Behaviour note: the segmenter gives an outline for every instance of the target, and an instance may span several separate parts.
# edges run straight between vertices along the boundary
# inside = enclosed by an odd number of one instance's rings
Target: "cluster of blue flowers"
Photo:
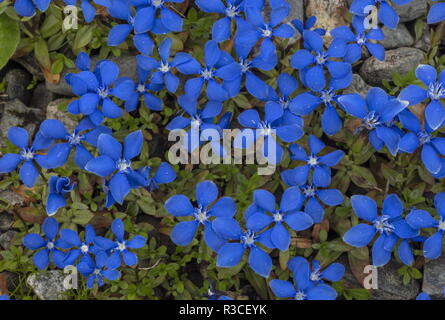
[[[120,45],[131,35],[137,51],[138,81],[119,76],[119,67],[111,61],[101,60],[93,66],[88,54],[80,53],[76,60],[77,73],[68,73],[66,80],[77,98],[68,105],[68,112],[83,117],[71,133],[59,120],[44,120],[32,142],[24,128],[9,128],[8,137],[19,153],[6,153],[0,160],[0,173],[12,172],[19,166],[20,180],[29,188],[34,186],[41,172],[64,166],[74,150],[73,159],[78,168],[102,178],[107,208],[117,203],[122,204],[132,188],[146,188],[151,192],[177,178],[170,164],[162,163],[153,175],[149,167],[132,168],[132,161],[140,155],[144,139],[141,131],[129,132],[122,144],[114,138],[106,120],[119,118],[126,112],[136,111],[141,102],[151,111],[162,111],[163,101],[155,94],[164,89],[174,95],[180,88],[179,73],[187,78],[177,102],[183,111],[168,123],[166,130],[199,128],[199,133],[210,127],[219,131],[230,126],[231,112],[222,113],[223,103],[237,96],[243,89],[265,105],[263,118],[255,108],[242,111],[236,119],[242,128],[258,129],[265,145],[274,145],[276,152],[273,158],[263,149],[264,157],[281,163],[286,145],[292,159],[303,165],[281,172],[281,178],[288,188],[283,191],[279,204],[273,194],[265,190],[257,190],[241,221],[236,221],[237,205],[231,197],[218,197],[218,187],[210,180],[196,184],[196,202],[183,195],[174,195],[165,202],[165,210],[180,220],[171,231],[171,241],[180,246],[190,245],[202,224],[204,241],[217,255],[216,266],[226,268],[237,266],[246,256],[249,266],[260,276],[268,278],[273,268],[272,250],[288,251],[293,234],[306,230],[324,220],[324,206],[340,206],[345,198],[339,190],[331,188],[331,168],[339,164],[345,155],[340,149],[325,153],[325,144],[313,135],[308,136],[308,151],[296,142],[304,137],[304,118],[324,104],[321,122],[323,132],[330,137],[343,128],[342,114],[346,113],[360,122],[356,132],[366,132],[373,147],[379,152],[386,147],[393,157],[400,153],[414,153],[420,146],[423,163],[434,178],[445,178],[445,140],[434,135],[445,123],[445,71],[440,74],[431,66],[421,65],[416,70],[417,77],[425,86],[408,86],[395,98],[379,88],[371,88],[366,96],[340,93],[352,82],[352,64],[361,59],[363,47],[378,60],[384,60],[384,48],[374,41],[384,39],[382,29],[365,27],[370,5],[378,8],[380,21],[389,28],[396,28],[399,18],[389,2],[382,0],[354,0],[351,6],[353,31],[345,25],[330,31],[332,42],[326,43],[325,30],[314,27],[317,20],[313,16],[304,23],[298,20],[284,23],[292,7],[284,0],[268,0],[270,12],[264,16],[265,0],[195,0],[196,6],[205,12],[222,15],[213,25],[212,38],[204,45],[204,59],[200,62],[187,52],[171,53],[172,40],[166,37],[156,50],[152,36],[182,31],[182,18],[171,9],[170,3],[180,3],[184,0],[94,0],[95,4],[106,7],[111,17],[121,21],[110,30],[107,41],[110,46]],[[435,205],[440,217],[436,220],[427,211],[412,209],[405,217],[402,201],[392,193],[383,202],[382,214],[378,215],[376,202],[367,196],[351,196],[354,213],[365,222],[352,227],[343,237],[345,242],[354,247],[365,247],[379,234],[372,247],[373,265],[384,266],[391,258],[392,253],[398,245],[398,257],[409,266],[414,261],[411,242],[424,242],[424,256],[433,260],[441,255],[445,224],[445,193],[436,195]],[[138,258],[130,249],[142,248],[147,240],[139,235],[125,241],[124,225],[120,219],[114,220],[111,227],[115,240],[97,236],[90,225],[85,226],[84,240],[73,230],[59,230],[58,221],[49,216],[42,225],[44,236],[29,233],[22,241],[26,248],[36,251],[33,262],[39,270],[47,268],[51,260],[58,269],[74,264],[87,279],[88,287],[119,278],[119,266],[136,266]],[[271,280],[270,286],[276,297],[300,300],[335,299],[337,294],[326,282],[340,281],[345,268],[337,262],[327,267],[295,256],[289,263],[296,286],[287,281]],[[260,73],[272,70],[278,65],[277,45],[279,40],[292,38],[297,31],[302,35],[303,48],[292,53],[290,65],[299,75],[298,80],[286,72],[278,75],[276,91]],[[65,196],[76,188],[68,177],[50,176],[45,210],[50,216],[66,205]],[[47,9],[51,1],[16,0],[15,9],[19,15],[28,16]],[[429,24],[445,20],[445,2],[433,5],[428,16]],[[407,107],[426,101],[425,125]],[[86,21],[91,21],[97,12],[88,0],[82,0],[81,5]],[[235,58],[221,48],[219,43],[233,38]],[[427,239],[419,235],[422,228],[434,228],[438,231]],[[208,139],[202,138],[199,144],[186,140],[189,152]],[[213,150],[221,152],[220,142],[211,140]],[[235,147],[248,148],[248,143],[235,140]],[[206,105],[198,106],[198,100],[205,95]],[[412,0],[392,0],[398,6]],[[299,83],[308,90],[296,94]]]

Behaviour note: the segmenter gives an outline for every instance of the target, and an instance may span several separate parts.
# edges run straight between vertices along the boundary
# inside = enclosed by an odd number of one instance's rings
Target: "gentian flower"
[[[271,163],[280,163],[283,155],[283,148],[276,142],[274,132],[283,141],[287,143],[293,142],[301,138],[304,134],[301,122],[296,118],[289,119],[291,123],[283,123],[279,121],[283,116],[284,110],[279,104],[266,104],[264,121],[262,121],[257,111],[253,109],[245,110],[238,117],[238,121],[240,125],[247,128],[258,129],[254,132],[253,141],[248,141],[245,143],[241,140],[243,135],[239,134],[235,139],[235,148],[249,148],[259,137],[264,137],[263,156]],[[275,150],[275,154],[269,154],[270,149]]]
[[[68,229],[64,229],[60,231],[60,238],[66,243],[70,245],[70,251],[66,253],[65,262],[66,265],[73,265],[81,256],[80,262],[85,262],[89,264],[94,263],[94,262],[90,254],[95,255],[99,251],[97,247],[93,246],[96,234],[93,228],[89,223],[85,227],[85,234],[84,241],[81,241],[80,237],[75,231]]]
[[[394,30],[397,26],[400,18],[394,8],[393,9],[387,0],[354,0],[350,7],[350,12],[354,14],[354,15],[365,16],[369,14],[369,8],[372,6],[378,7],[378,19],[387,27]],[[391,2],[397,5],[404,5],[412,1],[410,0],[392,0]]]
[[[293,143],[289,148],[292,160],[301,161],[305,162],[306,164],[293,169],[284,171],[282,175],[290,176],[294,184],[299,185],[307,184],[311,170],[313,168],[312,184],[317,187],[328,187],[331,183],[331,167],[336,166],[343,158],[345,154],[342,150],[337,150],[322,156],[318,156],[318,153],[325,148],[325,144],[313,135],[309,135],[309,156],[306,152],[303,147]]]
[[[329,135],[335,135],[342,127],[342,121],[335,107],[338,103],[337,101],[340,96],[337,91],[344,88],[344,83],[336,81],[332,78],[328,87],[321,90],[312,92],[308,91],[302,93],[295,97],[289,104],[289,111],[298,116],[304,116],[308,115],[320,105],[324,103],[325,109],[322,115],[321,121],[323,132]]]
[[[291,21],[292,25],[296,28],[301,35],[302,35],[305,30],[317,32],[320,36],[324,36],[326,33],[325,29],[319,28],[313,28],[317,22],[317,18],[314,16],[310,16],[312,17],[307,18],[305,23],[298,19],[295,19]]]
[[[61,239],[56,240],[59,226],[57,220],[51,217],[47,217],[42,224],[42,229],[45,235],[45,238],[35,233],[27,234],[23,239],[23,245],[30,250],[37,250],[43,248],[35,253],[33,259],[35,266],[40,270],[46,269],[50,261],[50,256],[52,256],[53,262],[57,267],[62,269],[66,266],[64,262],[65,257],[65,253],[59,250],[68,248],[68,245]]]
[[[83,114],[87,116],[93,124],[100,125],[105,117],[114,119],[122,116],[122,111],[116,103],[112,101],[111,97],[116,97],[122,100],[128,100],[131,96],[133,91],[134,85],[132,81],[128,79],[117,80],[119,72],[119,68],[113,61],[103,60],[97,63],[93,72],[84,70],[76,74],[67,74],[66,81],[70,85],[73,92],[81,98],[75,100],[68,105],[68,112],[75,114]],[[100,105],[101,109],[98,108]]]
[[[10,300],[9,296],[5,294],[1,295],[0,296],[0,300],[4,300],[2,301],[6,300]]]
[[[431,300],[431,298],[427,293],[423,292],[419,294],[416,298],[416,300]]]
[[[295,274],[303,271],[310,274],[309,278],[312,283],[317,284],[324,284],[325,280],[333,282],[340,281],[343,276],[345,272],[345,268],[342,264],[338,263],[333,263],[326,267],[322,269],[318,260],[312,260],[312,269],[309,262],[305,258],[301,257],[295,257],[288,261],[288,266],[291,271]]]
[[[77,268],[81,274],[87,277],[87,287],[91,289],[94,285],[95,282],[97,282],[99,288],[100,287],[105,284],[104,279],[111,280],[111,281],[119,279],[121,273],[115,268],[110,268],[106,266],[107,262],[107,256],[105,252],[100,252],[95,257],[95,261],[91,260],[82,261],[78,264]]]
[[[61,167],[67,162],[72,150],[75,149],[74,161],[79,168],[84,169],[87,162],[93,158],[90,152],[83,146],[83,141],[95,147],[97,146],[97,140],[99,135],[103,133],[111,134],[111,129],[104,126],[96,126],[87,118],[84,117],[72,133],[69,133],[62,122],[58,120],[52,119],[45,120],[41,125],[39,131],[46,138],[55,140],[58,139],[66,141],[66,142],[54,145],[48,150],[47,154],[42,157],[42,166],[46,169]]]
[[[156,111],[161,111],[163,107],[163,103],[161,99],[149,92],[152,91],[159,91],[163,89],[163,84],[155,84],[151,82],[147,83],[146,82],[151,72],[142,69],[138,66],[137,70],[138,74],[138,84],[134,83],[134,87],[131,95],[128,100],[124,102],[124,107],[127,112],[131,112],[137,109],[141,97],[143,96],[144,104],[148,109]]]
[[[96,15],[96,11],[95,7],[91,4],[89,0],[81,0],[81,2],[80,6],[82,10],[85,22],[89,23],[93,20]],[[109,0],[93,0],[92,2],[98,5],[100,5],[108,8],[111,4]],[[64,2],[68,5],[76,6],[77,2],[77,0],[64,0]]]
[[[178,71],[186,75],[199,75],[199,77],[188,79],[185,84],[185,96],[191,100],[195,100],[199,97],[201,90],[205,83],[207,83],[207,87],[206,91],[208,99],[211,101],[217,101],[221,102],[227,100],[229,96],[226,90],[214,79],[217,78],[224,80],[233,80],[239,73],[240,65],[234,61],[227,64],[221,64],[221,59],[228,56],[224,55],[218,46],[216,41],[211,40],[206,43],[204,50],[205,64],[203,68],[201,64],[188,54],[183,54],[179,57],[186,62],[175,64]]]
[[[150,192],[152,192],[159,189],[159,185],[169,183],[176,179],[176,174],[170,164],[166,162],[162,162],[159,166],[156,172],[152,178],[151,175],[151,167],[145,167],[138,169],[138,173],[145,178],[146,183],[143,186],[148,188]]]
[[[420,120],[412,113],[407,109],[400,113],[398,117],[403,127],[410,131],[402,136],[399,147],[401,152],[412,153],[416,151],[421,146],[421,159],[427,170],[435,177],[439,179],[445,176],[445,158],[440,156],[445,156],[445,138],[433,136],[434,132],[426,122],[423,130]]]
[[[184,55],[179,54],[174,58],[170,61],[170,56],[172,40],[166,37],[160,45],[158,49],[160,61],[157,60],[152,57],[142,55],[138,55],[137,58],[138,66],[142,69],[150,73],[154,70],[156,70],[150,79],[151,83],[161,85],[165,84],[168,91],[172,93],[175,93],[178,87],[180,81],[178,77],[174,75],[171,71],[178,63],[183,63],[188,60],[184,60]],[[189,58],[189,56],[185,56],[186,59]]]
[[[378,151],[382,149],[385,144],[393,156],[397,154],[401,138],[398,129],[392,127],[391,122],[396,116],[408,106],[408,101],[404,101],[390,97],[383,89],[377,88],[371,88],[368,92],[366,100],[358,94],[350,94],[344,95],[338,98],[338,102],[344,109],[347,113],[357,118],[362,119],[362,123],[357,132],[365,129],[369,131],[369,139],[374,148]]]
[[[434,204],[439,216],[438,220],[434,219],[429,213],[423,210],[413,210],[407,215],[406,220],[411,227],[416,229],[425,228],[434,228],[438,230],[424,242],[424,256],[429,259],[436,259],[440,257],[442,253],[442,243],[444,238],[445,232],[445,193],[441,192],[435,196],[434,200]]]
[[[431,7],[427,17],[427,23],[429,24],[433,24],[438,23],[445,20],[445,2],[442,2],[435,4]],[[434,1],[438,1],[436,0],[431,0]]]
[[[217,218],[212,222],[213,230],[223,238],[228,241],[219,249],[216,263],[217,267],[230,268],[235,266],[240,263],[247,249],[250,250],[248,262],[253,271],[264,278],[268,277],[272,269],[272,260],[269,255],[260,248],[257,244],[261,244],[273,250],[274,246],[271,240],[271,229],[261,232],[257,229],[243,231],[237,221],[232,218]]]
[[[245,53],[248,54],[254,45],[261,39],[268,51],[273,52],[274,56],[276,49],[273,41],[274,37],[285,38],[290,38],[294,36],[295,32],[293,28],[289,25],[280,23],[288,16],[290,10],[290,6],[285,0],[277,0],[269,2],[271,9],[269,22],[265,22],[262,13],[262,7],[257,6],[255,1],[245,0],[244,5],[245,14],[247,19],[247,23],[239,19],[237,31],[235,38],[235,43],[245,48]]]
[[[416,70],[416,76],[427,88],[426,90],[416,85],[410,85],[402,90],[399,96],[399,99],[409,101],[410,105],[415,105],[429,98],[431,101],[427,106],[425,110],[425,118],[428,125],[434,130],[436,130],[443,126],[445,119],[445,109],[440,100],[445,101],[445,70],[440,73],[439,77],[437,77],[437,72],[434,67],[427,65],[419,65]]]
[[[143,33],[149,31],[158,34],[164,34],[170,32],[181,32],[183,22],[181,17],[173,11],[168,9],[166,5],[168,3],[181,3],[185,0],[131,0],[132,5],[135,6],[137,10],[134,23],[136,33]],[[158,14],[160,18],[157,18]]]
[[[208,13],[218,13],[226,16],[216,21],[213,26],[212,31],[212,39],[218,42],[221,42],[230,39],[231,35],[231,24],[234,19],[238,24],[241,19],[240,15],[243,11],[243,0],[226,0],[226,5],[220,0],[196,0],[195,3],[198,7],[201,10]]]
[[[175,195],[171,197],[166,201],[165,205],[166,211],[176,217],[193,217],[193,220],[179,222],[173,229],[171,233],[171,238],[174,243],[181,246],[186,246],[191,243],[200,225],[204,225],[204,240],[209,247],[217,253],[225,242],[212,228],[212,218],[232,218],[236,212],[236,205],[233,199],[229,197],[223,197],[211,205],[218,197],[218,190],[216,185],[211,181],[204,181],[196,184],[196,199],[197,205],[195,208],[185,195]]]
[[[347,46],[345,42],[338,39],[334,39],[326,52],[323,47],[323,38],[317,32],[305,30],[303,34],[304,41],[307,45],[308,49],[302,49],[295,52],[291,59],[291,66],[300,71],[300,78],[305,86],[314,91],[320,91],[324,89],[326,85],[326,78],[324,72],[325,67],[331,76],[336,81],[341,82],[344,87],[348,87],[352,80],[351,64],[341,61],[337,61],[337,58],[343,58],[346,53]]]
[[[353,16],[352,25],[355,30],[355,35],[348,26],[341,26],[330,31],[330,33],[334,39],[339,39],[345,41],[347,43],[347,52],[343,59],[347,62],[352,64],[360,60],[362,56],[362,47],[366,47],[371,55],[381,61],[383,61],[385,57],[385,50],[382,45],[370,41],[375,40],[383,40],[385,36],[382,30],[378,28],[374,29],[366,30],[364,24],[364,18],[359,16]]]
[[[256,190],[254,193],[254,203],[255,209],[249,209],[257,211],[246,218],[246,228],[254,230],[261,230],[273,224],[271,235],[271,241],[275,247],[282,251],[288,250],[291,240],[291,236],[285,225],[296,231],[302,231],[310,228],[313,224],[313,220],[311,216],[306,213],[298,210],[301,208],[302,196],[298,187],[290,187],[283,192],[279,209],[276,209],[276,200],[274,195],[268,191],[264,190]]]
[[[139,249],[145,246],[146,242],[145,238],[139,235],[134,236],[132,239],[126,240],[124,239],[124,235],[125,231],[123,222],[119,219],[115,219],[112,224],[112,231],[116,238],[116,242],[111,240],[100,236],[98,236],[94,239],[94,243],[98,248],[111,253],[105,264],[106,267],[110,269],[114,269],[118,268],[121,264],[121,255],[124,262],[127,266],[135,266],[138,262],[138,258],[136,254],[127,249]]]
[[[373,265],[378,266],[382,266],[388,263],[391,258],[391,253],[399,239],[410,239],[418,236],[419,230],[413,228],[402,218],[403,208],[403,203],[394,193],[386,197],[383,203],[382,214],[377,215],[377,205],[374,200],[366,196],[360,195],[355,195],[351,197],[351,203],[355,214],[360,218],[372,224],[361,223],[354,226],[345,233],[343,237],[343,241],[348,244],[355,247],[363,247],[368,245],[377,233],[379,235],[372,247],[372,255]],[[408,253],[403,246],[397,251],[402,260],[410,260],[410,257],[403,258],[403,254]]]
[[[85,170],[95,174],[101,177],[111,176],[109,184],[110,191],[116,202],[122,204],[124,199],[129,192],[132,185],[138,184],[142,185],[143,181],[143,177],[134,170],[131,166],[131,160],[140,154],[143,142],[142,131],[136,131],[129,134],[125,139],[123,149],[121,144],[110,135],[106,134],[101,134],[98,139],[97,143],[99,152],[99,156],[90,160],[85,166]]]
[[[46,204],[46,211],[49,216],[56,214],[57,210],[61,208],[66,206],[65,194],[70,193],[73,189],[75,185],[71,183],[69,178],[65,177],[51,176],[49,180],[49,189],[48,196]]]
[[[111,17],[123,20],[125,20],[127,23],[120,24],[113,26],[109,33],[108,38],[108,46],[117,46],[124,42],[135,28],[135,16],[133,16],[129,2],[125,0],[113,0],[108,8],[108,11]],[[142,53],[147,55],[151,55],[154,45],[152,38],[145,32],[135,32],[133,39],[134,45],[138,51]]]
[[[37,134],[30,148],[28,143],[29,137],[27,132],[25,129],[17,127],[11,127],[8,131],[8,139],[16,147],[20,148],[20,154],[8,153],[0,157],[0,173],[8,173],[15,170],[20,163],[22,163],[19,171],[20,179],[27,187],[32,188],[37,180],[39,173],[33,161],[34,159],[38,165],[43,167],[43,155],[37,154],[35,153],[42,149],[46,149],[48,145],[43,137]]]
[[[51,0],[16,0],[14,4],[14,8],[17,14],[21,16],[30,17],[34,15],[36,11],[36,9],[40,10],[41,12],[45,12],[48,8],[51,2]]]

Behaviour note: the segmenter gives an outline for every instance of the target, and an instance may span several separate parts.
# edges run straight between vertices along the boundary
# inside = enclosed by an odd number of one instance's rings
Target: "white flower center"
[[[119,242],[117,243],[118,245],[117,250],[122,251],[124,251],[126,248],[125,242]]]
[[[245,232],[241,237],[241,244],[242,242],[245,246],[249,247],[253,245],[254,245],[256,237],[255,236],[254,232],[250,231]]]
[[[206,211],[201,208],[196,208],[195,210],[194,217],[195,215],[195,220],[202,224],[208,220],[208,218],[207,211]]]
[[[84,253],[87,253],[89,251],[89,247],[85,244],[83,244],[80,249],[82,249],[80,250]]]
[[[102,98],[104,99],[107,98],[108,94],[109,93],[107,88],[98,88],[97,90],[97,94]]]
[[[442,217],[441,220],[439,222],[438,229],[442,231],[445,231],[445,220],[442,220]]]
[[[394,232],[395,228],[391,222],[389,221],[390,219],[390,217],[386,215],[383,215],[374,220],[374,226],[381,234],[384,233],[388,234]]]
[[[152,0],[152,5],[157,8],[158,8],[163,4],[163,0]]]
[[[272,134],[273,128],[272,130],[271,125],[266,122],[262,122],[260,125],[260,134],[264,136],[269,136]]]
[[[97,269],[99,268],[95,269],[93,273],[96,275],[99,275],[101,273],[101,269]]]
[[[27,148],[24,148],[21,152],[21,157],[25,160],[32,160],[34,157],[34,153],[31,149]]]
[[[321,65],[325,64],[327,60],[326,55],[327,54],[322,53],[318,53],[316,57],[316,63],[320,65]]]
[[[304,188],[303,189],[303,194],[307,197],[311,197],[315,196],[316,188],[317,187],[312,186],[308,186]]]
[[[145,93],[146,91],[146,89],[145,84],[141,83],[139,83],[137,87],[137,91],[140,93]]]
[[[273,215],[274,222],[279,223],[283,220],[283,215],[280,213],[278,212],[274,214]]]
[[[263,29],[261,29],[262,33],[262,36],[268,38],[272,36],[272,32],[267,26]]]
[[[207,68],[201,71],[201,76],[206,80],[208,80],[212,78],[213,76],[213,71]]]
[[[170,68],[169,64],[168,63],[167,61],[165,64],[162,62],[161,61],[161,66],[159,67],[159,71],[163,73],[165,73],[169,72]]]
[[[318,158],[316,156],[312,156],[312,155],[308,158],[307,163],[308,165],[314,167],[312,166],[316,166],[318,163]]]
[[[295,296],[295,300],[305,300],[306,296],[306,294],[304,292],[300,291],[298,292],[297,292]]]
[[[54,247],[54,243],[52,242],[48,242],[47,245],[47,249],[52,250]]]
[[[79,135],[74,132],[72,134],[68,135],[67,139],[69,144],[74,145],[79,145],[84,138],[82,135]]]
[[[127,169],[131,168],[131,162],[129,160],[123,159],[119,159],[117,163],[117,167],[118,171],[122,172],[126,172],[127,170]]]
[[[437,100],[445,97],[445,89],[443,84],[439,82],[434,82],[436,83],[431,83],[428,88],[428,93],[431,99],[433,100]]]
[[[319,271],[313,271],[310,275],[310,279],[311,281],[315,281],[315,282],[320,280],[321,276]]]
[[[226,10],[225,12],[227,17],[232,18],[233,18],[238,15],[239,15],[238,8],[238,6],[229,5]]]

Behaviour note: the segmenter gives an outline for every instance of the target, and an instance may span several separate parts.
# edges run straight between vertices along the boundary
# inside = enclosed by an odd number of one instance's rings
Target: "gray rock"
[[[378,289],[374,290],[372,294],[374,300],[411,300],[415,298],[418,294],[420,289],[420,285],[417,280],[412,280],[408,285],[404,285],[402,278],[397,271],[402,265],[391,260],[387,265],[378,268]]]
[[[25,69],[32,75],[36,77],[40,81],[44,80],[44,75],[41,68],[34,55],[28,55],[18,58],[14,58],[13,60],[19,64]]]
[[[368,91],[371,87],[365,82],[359,74],[353,74],[353,77],[351,85],[342,92],[345,94],[357,93],[363,96],[366,96]]]
[[[385,57],[385,61],[380,61],[373,57],[368,58],[363,64],[360,70],[360,74],[365,81],[370,84],[378,87],[384,79],[391,80],[393,73],[397,72],[401,74],[405,74],[418,66],[424,60],[424,53],[422,50],[414,48],[403,47],[401,48],[386,51]]]
[[[428,9],[427,0],[414,0],[409,3],[405,5],[400,6],[396,5],[394,5],[394,7],[398,14],[400,18],[400,22],[406,22],[414,20],[418,18],[419,17],[426,15]]]
[[[3,115],[0,121],[0,146],[4,146],[7,138],[7,133],[9,128],[13,126],[21,127],[28,131],[31,137],[34,135],[38,126],[45,116],[45,114],[42,110],[33,108],[29,108],[24,105],[20,100],[16,99],[4,103],[4,108]]]
[[[9,230],[12,225],[14,221],[13,217],[10,213],[6,212],[1,212],[0,215],[0,231],[5,231]]]
[[[439,259],[429,261],[425,264],[424,269],[424,276],[423,280],[422,291],[428,293],[432,298],[439,299],[445,299],[444,295],[445,281],[445,256],[443,255]]]
[[[426,25],[424,29],[423,33],[419,40],[416,41],[414,45],[414,47],[422,50],[425,52],[427,52],[429,51],[431,47],[431,43],[430,30],[428,25]]]
[[[1,247],[6,250],[10,250],[9,249],[13,241],[15,236],[18,234],[16,231],[10,230],[0,235],[0,247]]]
[[[26,89],[30,83],[32,79],[31,75],[26,71],[22,69],[13,69],[6,73],[4,80],[6,81],[6,93],[10,100],[17,99],[21,100],[26,106],[29,102],[31,97],[31,91]]]
[[[304,21],[304,5],[303,0],[287,0],[289,1],[287,2],[291,4],[291,10],[288,16],[285,20],[284,22],[288,22],[289,23],[293,20],[297,19],[303,21]],[[299,39],[301,38],[301,34],[296,30],[295,36],[291,39],[290,38],[289,44],[293,44],[294,43]]]
[[[129,77],[136,81],[137,81],[137,64],[136,57],[132,55],[127,54],[123,54],[119,57],[111,57],[107,59],[116,63],[119,67],[119,77]],[[61,79],[58,84],[52,84],[46,81],[46,88],[50,91],[57,94],[70,97],[75,96],[71,90],[65,79],[66,72],[62,72]],[[96,62],[100,60],[97,56],[91,58],[93,68],[95,66]],[[76,69],[74,72],[75,73],[79,72]]]
[[[49,119],[56,119],[61,121],[65,126],[69,132],[72,132],[77,125],[77,122],[69,117],[69,113],[60,111],[59,110],[58,108],[60,104],[65,103],[66,103],[66,99],[58,99],[49,103],[46,109],[46,118]]]
[[[386,27],[381,28],[385,35],[385,39],[379,42],[384,46],[385,49],[391,49],[403,47],[411,47],[414,43],[414,39],[404,24],[399,24],[397,28],[393,30]]]
[[[28,285],[32,288],[34,292],[40,300],[63,300],[64,296],[63,292],[68,291],[64,288],[63,283],[65,276],[62,271],[56,270],[52,270],[50,271],[40,272],[32,275],[27,278]]]
[[[23,197],[16,193],[9,190],[3,190],[1,191],[0,192],[0,199],[1,199],[6,202],[9,206],[14,207],[12,206],[18,205],[20,206],[24,204],[25,200]]]
[[[35,108],[45,110],[48,104],[53,100],[54,100],[54,93],[46,89],[46,87],[44,83],[39,83],[35,88],[32,95],[30,102],[30,105]]]

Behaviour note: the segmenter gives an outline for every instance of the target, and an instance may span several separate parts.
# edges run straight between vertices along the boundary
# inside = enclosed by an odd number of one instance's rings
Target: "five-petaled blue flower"
[[[49,180],[49,189],[48,196],[46,204],[46,211],[49,216],[56,214],[57,210],[61,208],[66,206],[66,202],[65,197],[66,194],[71,192],[74,188],[75,184],[71,183],[69,178],[65,177],[51,176]]]
[[[156,34],[164,34],[170,32],[181,32],[183,23],[182,18],[177,14],[168,8],[167,3],[181,3],[185,0],[130,0],[131,4],[137,9],[134,21],[134,25],[136,34],[142,33],[150,31]]]
[[[429,65],[419,65],[416,70],[416,75],[419,80],[423,82],[427,89],[424,89],[417,85],[410,85],[402,90],[399,96],[399,99],[409,101],[410,105],[415,105],[429,98],[431,101],[427,106],[425,110],[425,118],[428,125],[434,130],[436,130],[443,126],[445,119],[445,108],[440,101],[445,101],[445,70],[440,73],[439,78],[435,68]]]
[[[366,196],[360,195],[355,195],[351,197],[351,203],[355,214],[360,218],[370,223],[361,223],[354,226],[345,233],[342,240],[353,247],[363,247],[368,245],[374,238],[376,234],[380,234],[372,246],[372,258],[374,266],[382,266],[388,263],[391,257],[392,252],[399,239],[411,239],[418,236],[419,230],[411,227],[402,216],[404,210],[402,202],[394,193],[386,197],[383,203],[382,214],[378,215],[376,202],[372,199]],[[412,261],[412,251],[406,249],[407,241],[405,244],[400,246],[398,252],[399,256],[402,261]]]
[[[323,284],[326,280],[332,282],[340,281],[343,276],[345,272],[345,268],[342,264],[338,263],[333,263],[326,267],[322,268],[318,260],[312,260],[312,269],[309,262],[305,258],[297,256],[289,260],[288,265],[289,269],[295,274],[297,274],[303,270],[306,273],[310,274],[309,280],[315,284]]]
[[[316,32],[321,35],[319,36],[323,36],[327,33],[324,29],[320,28],[314,28],[316,23],[318,19],[314,16],[310,16],[312,17],[307,18],[304,24],[300,19],[295,19],[291,21],[292,25],[296,28],[301,35],[303,35],[304,30],[311,30]],[[312,30],[313,27],[314,29]]]
[[[197,205],[195,208],[185,195],[175,195],[171,197],[166,201],[165,206],[167,212],[177,217],[193,217],[193,220],[179,222],[173,229],[171,233],[171,238],[174,243],[181,246],[186,246],[191,243],[198,229],[199,225],[204,225],[204,240],[209,247],[217,253],[225,242],[213,229],[212,224],[212,218],[232,218],[236,212],[236,205],[233,199],[229,197],[223,197],[211,205],[218,197],[218,190],[216,185],[211,181],[204,181],[196,184],[196,199]]]
[[[107,267],[107,260],[108,258],[106,252],[99,252],[95,257],[95,261],[91,260],[81,261],[77,266],[78,271],[84,276],[87,277],[87,287],[91,289],[97,281],[98,288],[105,284],[104,278],[111,281],[118,280],[120,276],[120,272],[116,268],[118,267]]]
[[[161,99],[150,92],[159,91],[163,89],[163,84],[154,84],[151,80],[146,84],[148,78],[151,74],[151,71],[144,70],[138,66],[137,68],[138,76],[138,82],[134,84],[132,93],[128,100],[125,100],[124,107],[127,112],[131,112],[137,109],[142,96],[144,101],[144,105],[149,109],[155,111],[161,111],[163,107],[163,103]]]
[[[292,230],[301,231],[308,229],[313,225],[313,220],[311,216],[306,213],[299,210],[301,206],[302,196],[298,187],[290,187],[284,191],[278,210],[276,207],[276,200],[274,195],[268,191],[264,190],[256,190],[254,193],[254,208],[250,208],[248,212],[254,212],[246,216],[246,228],[254,230],[262,230],[274,223],[270,235],[272,244],[281,251],[288,250],[291,240],[291,236],[285,225],[289,226]]]
[[[85,262],[89,264],[94,263],[93,259],[90,254],[95,255],[100,251],[97,247],[93,245],[96,237],[96,234],[93,228],[89,223],[85,227],[84,241],[81,240],[79,236],[75,231],[68,229],[62,229],[60,232],[60,237],[63,241],[69,245],[71,249],[67,253],[64,261],[66,265],[74,265],[80,256],[80,263]]]

